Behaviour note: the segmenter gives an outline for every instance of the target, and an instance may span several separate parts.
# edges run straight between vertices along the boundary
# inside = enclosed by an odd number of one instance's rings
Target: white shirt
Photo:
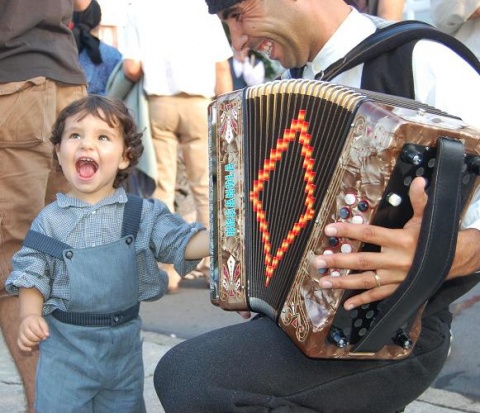
[[[448,0],[431,0],[431,14],[433,23],[440,29],[445,32],[454,36],[459,40],[466,44],[480,60],[480,18],[472,19],[468,20],[474,11],[480,7],[480,0],[462,0],[458,1]]]
[[[414,47],[412,59],[415,94],[415,99],[459,117],[468,124],[480,129],[480,76],[460,57],[451,50],[439,43],[433,41],[421,40]],[[312,79],[320,72],[345,55],[355,46],[375,31],[376,27],[374,21],[353,9],[347,18],[318,54],[312,62],[307,63],[302,77]],[[462,223],[462,228],[475,228],[480,230],[480,188],[474,196]],[[331,82],[357,88],[360,87],[363,68],[363,63],[335,77]]]
[[[478,97],[480,96],[480,76],[460,57],[450,49],[437,42],[426,40],[418,41],[414,48],[412,57],[415,94],[415,99],[440,109],[452,115],[459,116],[467,123],[480,129],[480,105]],[[310,79],[336,61],[347,54],[350,50],[376,30],[376,26],[371,19],[352,9],[352,11],[344,22],[326,44],[311,63],[307,63],[303,76]],[[332,82],[358,88],[360,87],[363,68],[363,63],[341,74],[332,80]]]
[[[256,60],[254,54],[250,57],[246,58],[244,62],[242,62],[233,57],[232,62],[233,67],[236,77],[240,77],[242,75],[247,85],[250,86],[256,85],[265,82],[265,65],[261,60],[257,59]]]
[[[198,0],[157,1],[149,0],[132,0],[128,10],[128,16],[125,31],[125,49],[123,53],[124,58],[141,60],[144,74],[144,88],[147,94],[169,96],[181,93],[211,97],[215,96],[215,63],[228,60],[232,55],[232,51],[221,23],[217,16],[208,14],[206,3]]]

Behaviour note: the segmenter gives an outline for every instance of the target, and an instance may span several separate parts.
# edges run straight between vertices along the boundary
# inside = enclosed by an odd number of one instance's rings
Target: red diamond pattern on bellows
[[[270,281],[280,261],[299,233],[314,216],[314,211],[313,206],[315,201],[314,194],[315,185],[313,184],[315,173],[313,170],[314,159],[312,158],[313,148],[310,146],[311,134],[307,133],[309,123],[305,121],[306,110],[300,110],[297,119],[293,119],[289,129],[285,129],[282,138],[278,139],[276,147],[270,150],[270,157],[264,161],[263,169],[259,170],[258,175],[258,179],[253,182],[253,189],[250,193],[250,197],[262,237],[263,248],[265,255],[265,263],[266,267],[265,272],[266,277],[265,286],[268,287]],[[281,160],[282,154],[288,150],[290,142],[294,141],[298,133],[298,142],[302,145],[301,155],[304,159],[302,167],[305,171],[304,177],[305,185],[305,211],[291,228],[273,257],[272,254],[272,247],[270,241],[270,232],[262,202],[259,197],[260,193],[264,188],[264,183],[269,180],[270,174],[276,167],[277,163]]]

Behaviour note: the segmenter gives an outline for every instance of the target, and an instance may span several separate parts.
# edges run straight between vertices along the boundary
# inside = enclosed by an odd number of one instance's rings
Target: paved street
[[[184,281],[180,293],[168,295],[156,302],[142,304],[142,317],[144,321],[145,398],[148,413],[162,413],[163,409],[156,396],[153,386],[153,372],[158,361],[169,348],[183,340],[214,329],[235,323],[245,322],[235,313],[226,312],[210,304],[204,280]],[[480,310],[480,285],[454,304],[455,319],[453,327],[454,340],[451,354],[444,368],[435,382],[420,398],[406,408],[405,413],[480,413],[480,347],[476,344],[480,339],[480,331],[476,327]],[[0,337],[0,413],[24,413],[24,401],[20,379]]]

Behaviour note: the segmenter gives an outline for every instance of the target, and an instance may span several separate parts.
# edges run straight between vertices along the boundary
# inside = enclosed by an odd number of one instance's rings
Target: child
[[[95,95],[91,95],[73,103],[62,111],[53,127],[51,140],[55,147],[55,156],[72,189],[68,194],[57,194],[57,201],[44,208],[34,221],[21,249],[13,258],[13,269],[7,281],[7,291],[20,296],[20,324],[18,344],[22,350],[29,351],[40,344],[40,357],[37,371],[35,411],[39,413],[72,412],[144,412],[142,345],[140,333],[139,301],[159,299],[167,291],[168,277],[158,267],[157,262],[173,263],[178,273],[185,274],[194,269],[199,260],[209,254],[208,232],[198,224],[187,224],[178,215],[172,214],[161,201],[127,196],[121,185],[137,162],[143,150],[140,134],[136,132],[136,125],[122,102]]]

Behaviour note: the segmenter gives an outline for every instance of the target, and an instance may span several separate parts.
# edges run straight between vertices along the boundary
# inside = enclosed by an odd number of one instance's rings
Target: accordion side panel
[[[330,202],[326,199],[316,218],[316,226],[308,243],[295,280],[287,297],[279,319],[280,326],[306,355],[316,358],[370,358],[372,354],[352,353],[352,343],[341,348],[332,341],[334,318],[342,308],[344,290],[323,290],[318,287],[318,281],[322,275],[342,276],[350,272],[334,268],[318,274],[309,264],[312,254],[348,253],[362,250],[365,246],[347,239],[332,239],[323,235],[325,226],[330,223],[340,221],[358,223],[376,223],[379,207],[389,195],[386,191],[403,147],[411,143],[429,148],[434,147],[437,139],[442,136],[458,139],[464,143],[467,154],[479,155],[479,132],[469,128],[461,121],[427,113],[418,110],[387,106],[371,102],[364,102],[356,113],[347,143],[337,168],[337,177],[333,179],[327,192],[334,201]],[[386,359],[404,358],[409,355],[413,347],[403,348],[393,343],[384,347],[375,357]],[[413,343],[417,341],[421,328],[421,309],[410,325],[409,335]],[[413,177],[405,176],[405,189],[404,198],[408,197],[408,185]],[[393,220],[390,227],[402,227],[404,223]],[[352,316],[353,312],[348,315],[352,325],[359,321]],[[365,316],[374,319],[375,312]]]
[[[211,244],[212,255],[211,264],[211,302],[227,310],[247,310],[246,291],[246,283],[244,233],[244,204],[243,132],[243,113],[241,92],[221,96],[215,103],[210,105],[210,154],[211,172],[210,176]]]

